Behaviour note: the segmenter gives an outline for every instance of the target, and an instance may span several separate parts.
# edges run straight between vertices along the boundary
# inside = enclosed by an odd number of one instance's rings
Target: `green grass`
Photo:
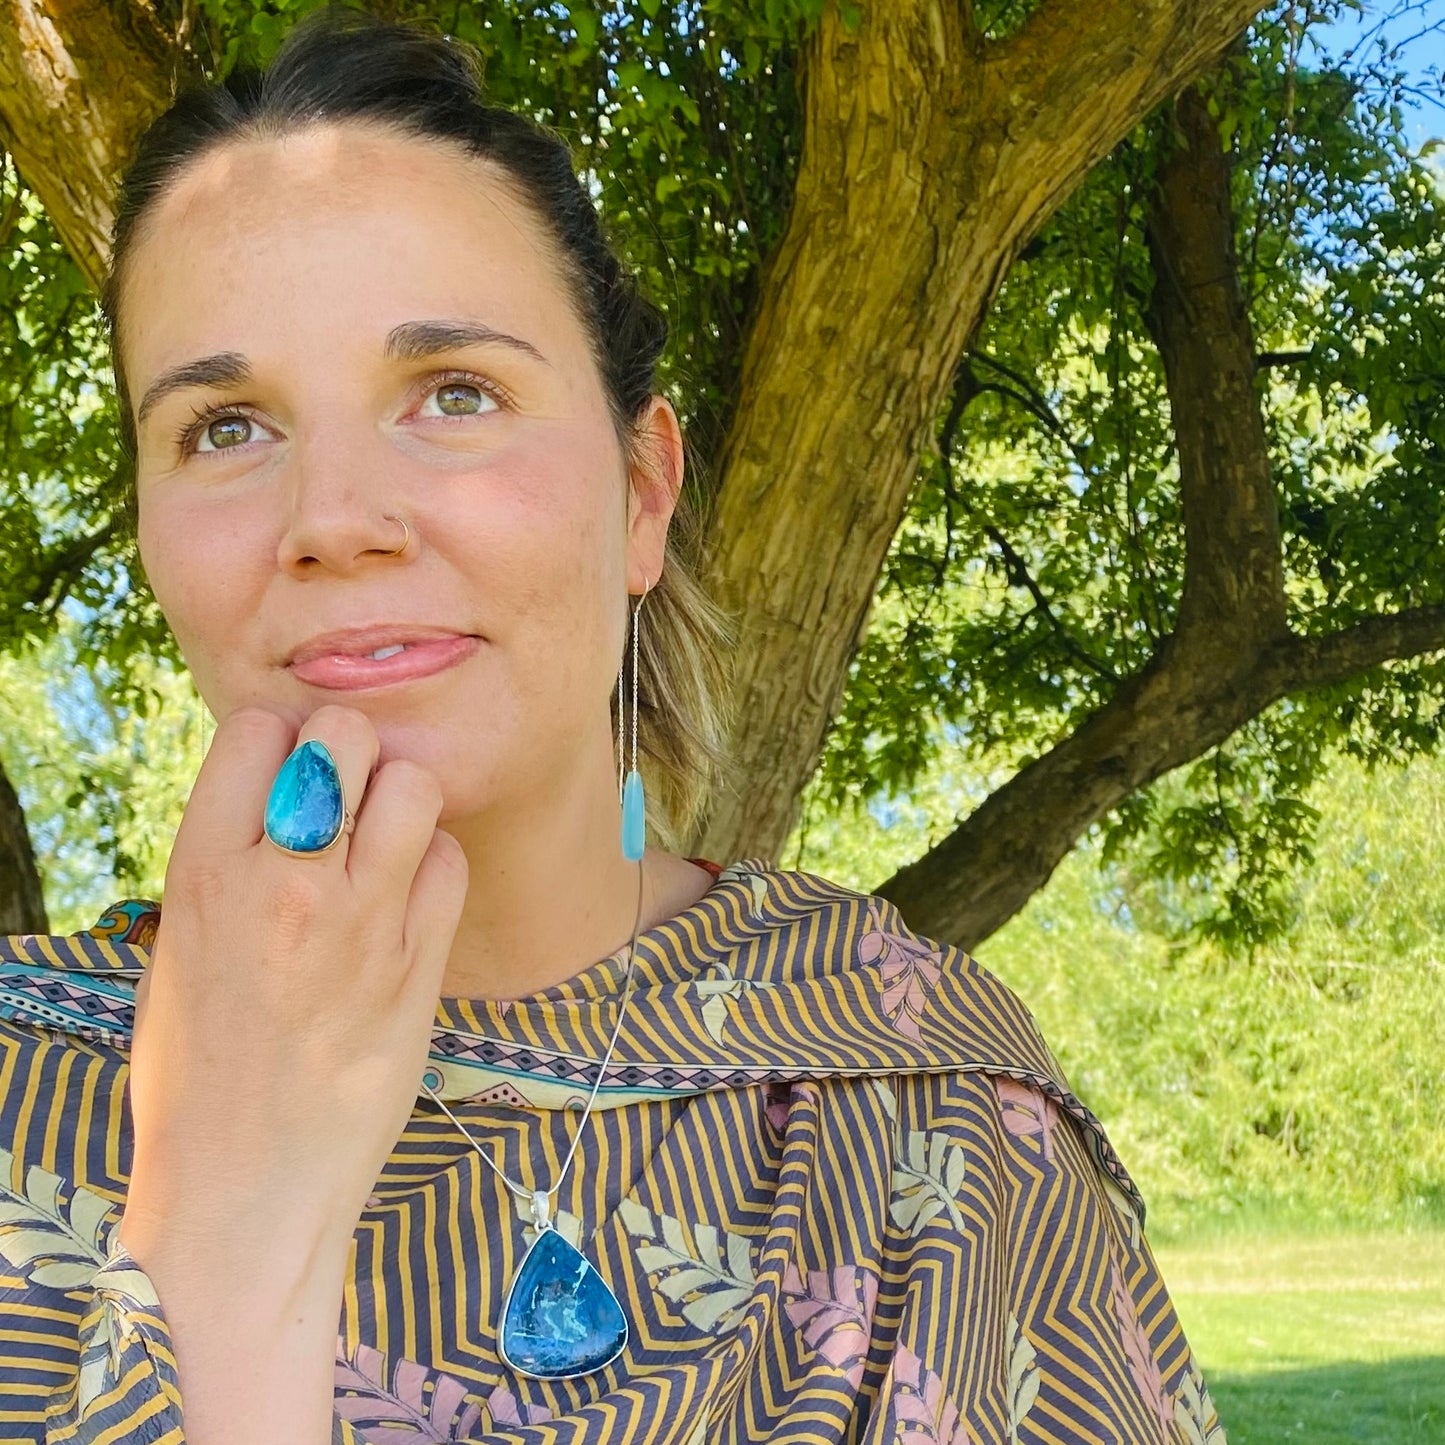
[[[1445,1232],[1257,1234],[1229,1229],[1199,1240],[1155,1246],[1165,1278],[1232,1445],[1266,1445],[1290,1440],[1319,1445],[1440,1445],[1445,1439]]]

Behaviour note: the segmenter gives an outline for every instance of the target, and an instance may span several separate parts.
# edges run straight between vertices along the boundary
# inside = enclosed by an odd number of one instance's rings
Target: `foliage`
[[[14,656],[0,656],[0,763],[16,787],[32,838],[54,932],[72,931],[92,925],[109,904],[125,896],[160,897],[169,853],[202,752],[205,712],[186,675],[164,661],[132,659],[129,683],[122,687],[109,664],[80,665],[84,628],[64,613],[59,628],[43,645],[33,644]]]
[[[808,794],[806,827],[828,831],[837,812],[910,794],[939,839],[954,816],[1105,701],[1154,655],[1179,605],[1183,537],[1168,402],[1148,320],[1153,281],[1143,234],[1151,177],[1169,128],[1156,114],[1096,169],[1011,270],[939,426],[948,455],[927,464],[893,549],[820,771]],[[1260,351],[1276,356],[1261,387],[1281,507],[1294,626],[1322,632],[1377,611],[1441,599],[1445,316],[1439,178],[1403,145],[1401,64],[1386,44],[1340,62],[1315,51],[1314,36],[1354,0],[1298,7],[1280,0],[1213,82],[1220,132],[1236,163],[1239,251]],[[389,15],[426,18],[481,48],[490,96],[548,122],[570,141],[619,242],[671,319],[665,378],[703,464],[717,456],[730,419],[745,335],[786,216],[802,138],[801,59],[824,0],[372,1]],[[108,361],[96,308],[40,210],[9,168],[0,175],[0,424],[9,473],[0,508],[0,651],[49,644],[67,595],[75,603],[67,646],[127,713],[155,706],[175,646],[147,591],[130,538],[127,479],[110,424]],[[1304,792],[1332,753],[1403,758],[1434,751],[1440,731],[1441,663],[1391,665],[1272,711],[1186,773],[1132,800],[1107,822],[1105,858],[1122,846],[1156,880],[1171,926],[1247,950],[1290,926],[1290,877],[1310,860],[1315,825]],[[157,0],[163,22],[183,21],[208,73],[267,58],[311,0]],[[1037,0],[985,0],[974,11],[987,35],[1006,36],[1025,22]],[[920,783],[954,757],[957,790],[928,799]]]
[[[1171,135],[1164,114],[1153,116],[1087,178],[1010,273],[957,383],[951,412],[894,547],[810,799],[814,813],[915,789],[940,747],[960,747],[971,772],[1001,775],[1078,725],[1154,659],[1176,620],[1184,572],[1184,533],[1169,399],[1150,319],[1154,281],[1146,238],[1152,177]],[[1263,371],[1260,390],[1281,517],[1291,624],[1299,633],[1330,633],[1368,616],[1445,599],[1445,208],[1440,175],[1405,145],[1399,105],[1406,80],[1394,52],[1367,53],[1349,63],[1311,55],[1311,35],[1346,6],[1279,7],[1212,81],[1212,105],[1234,164],[1238,258]],[[1340,687],[1275,708],[1190,770],[1134,799],[1106,823],[1111,844],[1151,831],[1155,872],[1194,896],[1193,927],[1246,950],[1287,927],[1289,879],[1311,857],[1313,818],[1301,796],[1330,752],[1404,759],[1438,747],[1445,676],[1437,660],[1377,668]]]
[[[37,203],[8,165],[0,173],[0,245],[9,263],[0,272],[0,454],[6,461],[6,479],[0,505],[0,652],[53,636],[67,598],[84,624],[75,635],[79,661],[109,657],[123,691],[130,687],[127,659],[153,657],[166,652],[168,635],[156,607],[133,585],[129,557],[133,534],[127,508],[128,480],[113,424],[110,370],[99,312],[82,274],[64,249]]]
[[[1213,941],[1184,939],[1190,911],[1206,905],[1150,867],[1150,851],[1163,843],[1144,834],[1106,857],[1100,829],[1018,916],[979,950],[980,960],[1016,989],[1034,1012],[1077,1091],[1101,1118],[1150,1206],[1151,1233],[1268,1211],[1335,1221],[1445,1223],[1445,1087],[1439,1063],[1445,1048],[1445,904],[1435,883],[1445,865],[1445,760],[1431,758],[1394,770],[1340,760],[1318,777],[1301,805],[1319,811],[1320,835],[1312,867],[1296,877],[1288,900],[1289,931],[1244,962]],[[873,813],[820,828],[798,857],[802,865],[862,887],[893,859],[917,856],[944,821],[902,808],[880,809],[890,827]],[[926,797],[961,800],[963,789],[939,769],[927,778]]]

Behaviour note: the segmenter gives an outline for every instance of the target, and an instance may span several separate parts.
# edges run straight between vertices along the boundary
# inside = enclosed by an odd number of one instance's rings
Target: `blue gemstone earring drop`
[[[621,782],[622,761],[623,673],[619,669],[618,694],[619,737],[618,742],[619,776],[622,808],[621,841],[623,855],[630,861],[640,861],[644,856],[646,841],[646,808],[642,781],[637,765],[638,693],[638,618],[649,587],[644,579],[644,591],[631,615],[632,713],[630,767],[624,783]]]

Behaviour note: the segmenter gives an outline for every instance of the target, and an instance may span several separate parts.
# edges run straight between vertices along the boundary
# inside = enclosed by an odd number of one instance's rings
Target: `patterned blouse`
[[[542,1380],[512,1372],[497,1349],[505,1290],[533,1237],[529,1214],[423,1091],[355,1228],[353,1268],[338,1307],[333,1443],[345,1445],[456,1441],[520,1445],[1065,1445],[1223,1445],[1224,1435],[1143,1234],[1144,1205],[1095,1118],[1074,1094],[1018,998],[961,951],[912,934],[889,902],[753,859],[720,870],[700,901],[638,937],[632,999],[596,1110],[557,1201],[556,1227],[584,1252],[624,1306],[629,1342],[615,1362],[581,1378]],[[83,934],[0,938],[0,1442],[183,1442],[182,1393],[162,1300],[115,1238],[133,1155],[126,1081],[134,995],[158,921],[157,905],[131,899]],[[511,1004],[443,997],[439,1005],[426,1080],[514,1180],[545,1187],[554,1179],[612,1029],[627,946],[564,982]]]

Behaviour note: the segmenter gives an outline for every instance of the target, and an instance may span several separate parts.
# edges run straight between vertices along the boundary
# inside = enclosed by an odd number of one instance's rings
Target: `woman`
[[[715,758],[712,696],[721,635],[676,552],[684,450],[675,413],[652,388],[664,327],[609,251],[564,147],[521,117],[484,107],[468,54],[436,36],[329,12],[298,26],[267,72],[184,97],[147,135],[122,189],[106,300],[126,442],[134,450],[139,558],[218,726],[174,845],[163,910],[128,902],[86,935],[8,940],[0,971],[5,1066],[0,1217],[4,1436],[39,1441],[648,1441],[1205,1441],[1223,1437],[1141,1233],[1138,1195],[1014,996],[957,950],[914,936],[887,902],[751,859],[724,867],[644,845],[642,775],[655,831],[688,822]]]

